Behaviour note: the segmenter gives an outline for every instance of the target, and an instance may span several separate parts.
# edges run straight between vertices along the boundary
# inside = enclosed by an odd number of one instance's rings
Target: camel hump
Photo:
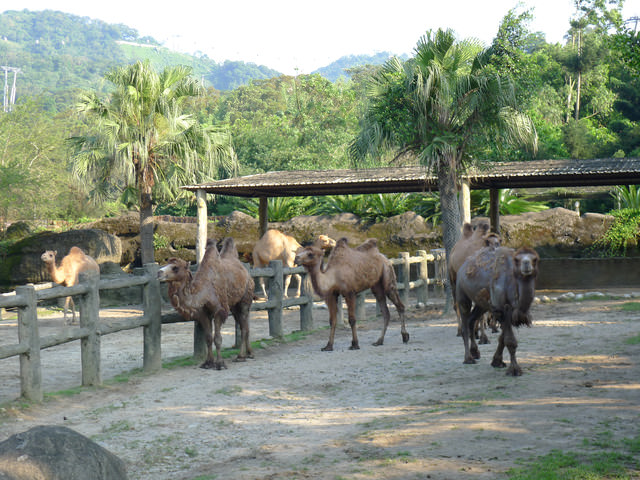
[[[347,237],[342,237],[336,241],[336,247],[344,247],[348,246],[348,241]]]
[[[223,240],[220,255],[220,256],[226,258],[238,258],[238,253],[235,241],[232,237],[227,237]]]
[[[373,249],[377,249],[377,239],[375,238],[369,238],[364,242],[356,248],[358,250],[362,252],[365,252]]]

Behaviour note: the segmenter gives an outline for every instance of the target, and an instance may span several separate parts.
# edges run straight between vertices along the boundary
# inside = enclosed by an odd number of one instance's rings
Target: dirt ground
[[[482,358],[474,365],[463,365],[463,341],[457,336],[454,315],[443,316],[437,302],[420,309],[411,306],[408,316],[409,344],[402,344],[395,308],[384,346],[373,347],[381,326],[372,303],[367,305],[368,320],[358,326],[361,350],[349,351],[350,331],[339,326],[333,353],[319,351],[326,343],[329,331],[321,329],[299,341],[256,348],[254,359],[242,364],[227,360],[228,370],[204,370],[194,366],[165,369],[154,375],[132,375],[127,382],[86,389],[75,395],[50,397],[42,405],[18,408],[8,402],[18,396],[17,359],[0,360],[0,440],[39,424],[64,425],[90,437],[125,461],[132,480],[250,479],[467,479],[502,479],[507,469],[556,449],[568,452],[594,451],[586,441],[606,437],[608,442],[637,437],[640,423],[640,345],[624,341],[640,334],[640,311],[623,311],[620,306],[631,299],[600,300],[540,303],[532,307],[534,327],[517,330],[522,377],[513,378],[490,366],[498,335],[490,333],[491,345],[480,345]],[[48,393],[80,384],[79,341],[42,352],[44,388]],[[142,333],[138,330],[105,336],[102,340],[103,379],[142,365]],[[192,323],[163,326],[163,359],[192,353]],[[253,313],[251,340],[268,338],[266,314]],[[135,308],[103,311],[101,321],[116,321],[119,316],[139,314]],[[286,312],[285,332],[299,328],[298,310]],[[63,328],[60,315],[41,320],[42,330]],[[327,325],[326,309],[314,309],[315,327]],[[0,344],[11,335],[11,321],[0,322]],[[232,324],[225,326],[224,346],[233,343]]]

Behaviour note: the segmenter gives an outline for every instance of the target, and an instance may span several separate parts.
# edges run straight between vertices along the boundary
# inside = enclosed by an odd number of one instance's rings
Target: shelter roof
[[[196,185],[188,185],[181,188],[192,191],[203,190],[212,194],[247,197],[273,197],[379,193],[434,191],[438,189],[436,177],[424,167],[417,166],[366,169],[277,171],[232,178]],[[470,189],[561,187],[640,184],[640,158],[609,158],[582,160],[542,160],[519,162],[492,162],[481,168],[471,169],[461,176],[469,180]]]

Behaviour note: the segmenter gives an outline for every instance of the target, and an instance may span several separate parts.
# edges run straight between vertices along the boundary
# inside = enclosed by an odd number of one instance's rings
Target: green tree
[[[452,30],[439,30],[435,33],[429,32],[420,39],[415,49],[415,57],[405,62],[394,59],[387,62],[379,74],[374,76],[370,89],[368,108],[359,134],[351,146],[352,157],[357,161],[388,149],[395,151],[397,161],[403,161],[409,153],[421,164],[435,171],[437,175],[442,214],[444,248],[448,255],[459,236],[461,220],[457,196],[458,173],[470,160],[470,142],[472,138],[484,136],[498,138],[505,142],[526,143],[534,150],[538,139],[530,119],[515,108],[515,97],[512,85],[484,69],[488,55],[476,41],[470,40],[457,41]]]
[[[74,172],[93,185],[122,189],[133,186],[137,192],[140,211],[141,255],[143,264],[154,261],[153,242],[153,212],[154,196],[165,198],[175,197],[181,185],[197,183],[216,178],[221,174],[236,170],[236,159],[229,134],[223,129],[201,124],[183,110],[184,100],[201,94],[202,86],[190,76],[191,69],[184,67],[167,67],[160,74],[153,70],[148,62],[136,62],[135,64],[118,67],[110,71],[105,77],[114,87],[107,100],[103,100],[95,93],[84,94],[78,104],[78,111],[91,120],[92,130],[85,135],[71,138],[74,149]]]

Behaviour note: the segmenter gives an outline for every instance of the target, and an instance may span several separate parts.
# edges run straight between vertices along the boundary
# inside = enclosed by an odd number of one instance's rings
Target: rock
[[[25,237],[29,235],[32,231],[31,226],[27,222],[23,221],[18,221],[13,223],[7,227],[5,234],[5,239],[15,241]]]
[[[13,435],[6,440],[0,443],[0,480],[58,480],[81,479],[104,480],[127,480],[127,476],[124,462],[107,450],[84,436],[66,427],[56,426],[38,426],[24,432]]]

